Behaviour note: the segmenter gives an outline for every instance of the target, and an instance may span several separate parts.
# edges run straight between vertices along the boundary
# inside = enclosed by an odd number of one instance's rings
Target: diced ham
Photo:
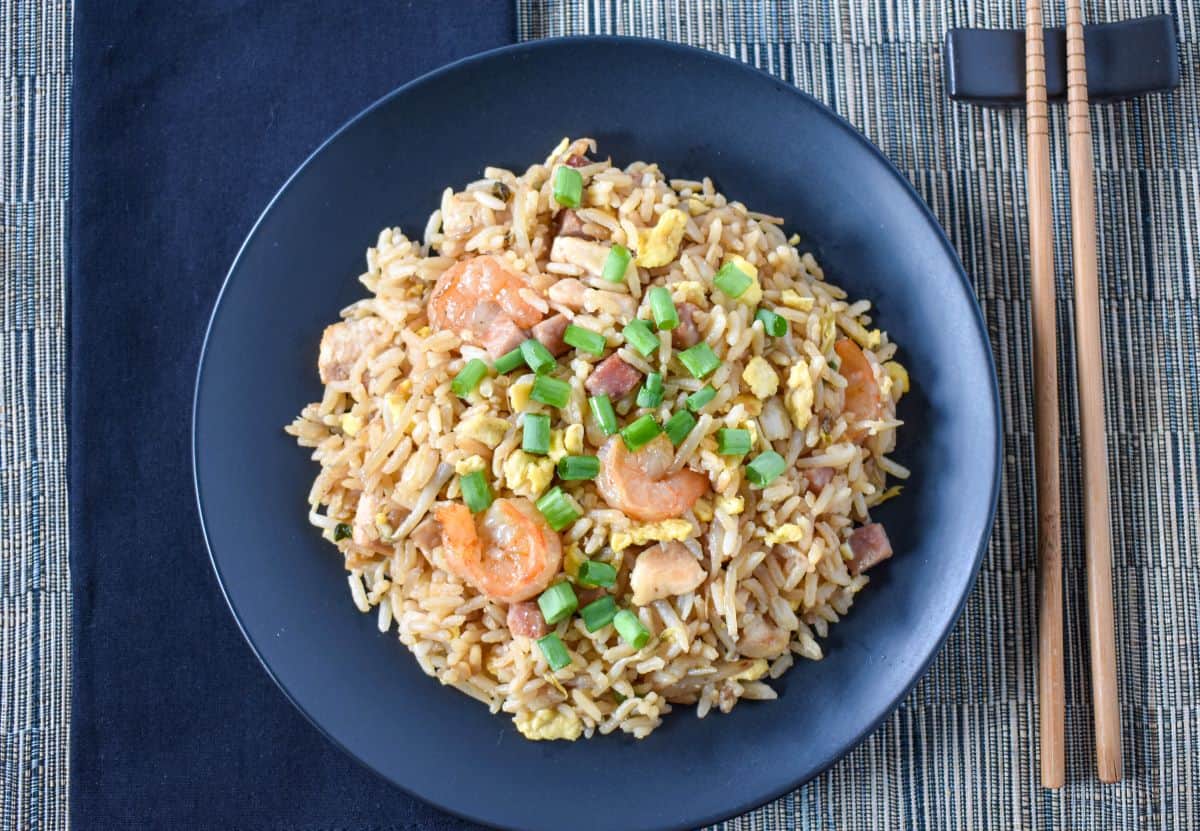
[[[584,222],[573,209],[564,209],[559,212],[556,221],[556,236],[581,238],[587,240],[593,240],[596,238],[586,232]]]
[[[806,470],[805,475],[809,491],[815,494],[819,494],[832,479],[836,471],[831,467],[819,467]]]
[[[605,596],[606,592],[603,588],[595,587],[580,587],[576,586],[575,591],[578,602],[578,608],[581,609],[593,602]]]
[[[352,369],[364,351],[382,337],[386,330],[386,323],[379,317],[368,317],[352,320],[346,320],[329,326],[324,330],[319,349],[318,368],[322,383],[348,380]]]
[[[847,564],[851,574],[857,575],[892,556],[893,551],[884,527],[878,523],[870,523],[857,528],[850,536],[848,542],[854,558]]]
[[[493,359],[501,357],[519,346],[527,337],[527,333],[506,315],[500,313],[491,321],[481,339],[481,343]]]
[[[642,378],[641,372],[626,363],[614,354],[599,363],[585,383],[586,390],[593,395],[605,394],[615,399],[624,396],[634,389]]]
[[[532,328],[532,335],[556,357],[560,356],[570,350],[570,346],[563,341],[563,335],[570,322],[566,316],[560,313],[546,319]]]
[[[567,166],[577,168],[586,166],[592,163],[585,155],[579,154],[574,154],[566,159],[565,163]]]
[[[529,638],[539,638],[549,633],[549,629],[536,601],[523,601],[510,604],[507,615],[507,625],[513,635]]]
[[[678,349],[686,349],[698,343],[700,339],[699,331],[693,319],[693,314],[700,309],[690,302],[682,302],[677,307],[679,322],[672,332],[672,342],[674,347]]]

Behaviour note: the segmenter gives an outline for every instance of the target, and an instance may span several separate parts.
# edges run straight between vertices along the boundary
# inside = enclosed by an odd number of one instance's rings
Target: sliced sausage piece
[[[513,635],[529,638],[540,638],[549,633],[549,629],[536,601],[522,601],[510,605],[507,614],[507,625]]]
[[[613,398],[620,398],[632,391],[641,380],[642,375],[640,371],[626,363],[614,354],[599,363],[585,383],[586,390],[593,395],[605,394]]]
[[[869,523],[858,528],[850,535],[848,543],[854,556],[847,566],[852,574],[857,575],[892,556],[893,551],[884,527],[878,523]]]
[[[367,317],[353,320],[346,320],[329,326],[324,330],[319,351],[318,366],[320,378],[323,383],[348,380],[350,372],[364,351],[382,337],[386,330],[386,323],[379,317]]]
[[[556,221],[556,227],[555,232],[556,236],[581,238],[587,240],[592,240],[596,238],[586,232],[584,222],[573,209],[564,209],[559,212]]]
[[[527,333],[505,314],[499,314],[491,321],[481,339],[481,343],[494,360],[520,346],[523,341],[527,339]]]
[[[546,319],[532,328],[532,335],[547,348],[550,353],[556,357],[563,355],[570,350],[570,346],[563,341],[563,335],[570,322],[566,316],[560,313]]]
[[[828,484],[836,473],[833,467],[819,467],[805,471],[805,475],[808,491],[818,495]]]
[[[686,349],[698,343],[700,339],[699,331],[693,319],[693,314],[700,309],[689,302],[682,302],[677,307],[679,322],[672,332],[672,342],[674,347],[678,349]]]

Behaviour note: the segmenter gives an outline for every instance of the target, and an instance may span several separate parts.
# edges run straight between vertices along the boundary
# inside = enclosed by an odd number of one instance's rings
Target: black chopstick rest
[[[1172,16],[1164,14],[1124,21],[1084,26],[1089,99],[1093,101],[1128,98],[1145,93],[1172,89],[1180,85],[1180,69],[1175,21]],[[1025,103],[1024,57],[1025,35],[1023,30],[957,29],[948,30],[945,51],[947,93],[953,99],[989,106],[1017,106]],[[1049,99],[1065,99],[1065,34],[1062,28],[1045,29],[1046,51],[1046,88]]]

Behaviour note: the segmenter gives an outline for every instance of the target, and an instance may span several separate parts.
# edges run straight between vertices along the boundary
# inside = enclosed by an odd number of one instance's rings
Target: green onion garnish
[[[679,410],[664,425],[664,431],[674,446],[678,447],[696,425],[696,418],[686,410]]]
[[[523,427],[522,450],[529,454],[544,455],[548,454],[550,447],[550,417],[544,414],[526,413],[523,417]]]
[[[635,452],[658,436],[660,432],[659,425],[652,415],[646,414],[627,425],[620,432],[626,446],[630,451]]]
[[[663,394],[663,379],[661,373],[651,372],[647,376],[637,395],[636,402],[637,406],[649,408],[657,407],[662,402]]]
[[[701,342],[683,351],[678,354],[679,360],[695,378],[700,379],[706,377],[717,369],[721,363],[707,343]]]
[[[612,622],[617,612],[616,604],[612,597],[607,595],[594,601],[582,609],[580,613],[586,628],[588,632],[595,632]]]
[[[569,323],[562,336],[564,342],[585,352],[595,355],[601,355],[605,350],[607,344],[605,336],[591,330]]]
[[[746,466],[746,477],[752,484],[763,487],[769,484],[781,474],[787,466],[783,457],[772,449],[763,452]]]
[[[554,531],[561,531],[583,515],[573,499],[557,485],[536,501],[536,505]]]
[[[756,312],[754,319],[761,322],[767,335],[774,337],[781,337],[787,334],[788,330],[788,321],[784,318],[772,311],[764,308],[759,308]]]
[[[569,401],[571,390],[570,383],[553,378],[547,375],[539,375],[535,380],[529,396],[534,400],[558,408],[564,408]]]
[[[494,361],[494,368],[498,374],[505,374],[524,364],[524,356],[520,347],[517,347]]]
[[[536,641],[551,670],[556,671],[570,665],[572,660],[566,648],[556,633],[550,633]]]
[[[594,479],[599,472],[600,466],[599,460],[596,456],[588,455],[568,455],[559,460],[557,464],[557,473],[560,479],[568,481]]]
[[[644,321],[636,318],[624,327],[623,334],[625,341],[643,356],[645,357],[650,355],[659,348],[659,341]]]
[[[520,349],[525,362],[536,374],[541,375],[547,374],[555,368],[556,364],[555,358],[543,344],[534,338],[526,339],[521,345]]]
[[[714,279],[714,285],[730,298],[738,298],[746,291],[753,282],[752,278],[746,274],[732,262],[728,262],[717,273]]]
[[[703,388],[691,394],[685,401],[686,407],[693,412],[698,412],[716,397],[716,390],[710,384]]]
[[[573,168],[564,165],[557,169],[553,187],[553,195],[556,202],[561,205],[571,208],[579,207],[582,195],[582,175]]]
[[[580,564],[577,574],[577,579],[580,584],[586,587],[610,587],[615,585],[617,573],[617,569],[611,564],[599,561],[587,560]]]
[[[552,626],[565,619],[575,612],[578,606],[578,600],[569,582],[562,581],[546,589],[538,598],[538,605],[547,624]]]
[[[600,394],[589,399],[589,405],[592,413],[604,436],[610,436],[617,431],[618,427],[615,413],[608,394]]]
[[[352,525],[345,523],[338,523],[334,529],[333,538],[335,542],[352,537],[353,532]]]
[[[477,513],[489,507],[493,500],[493,495],[482,471],[476,471],[460,477],[459,484],[465,502],[469,510],[473,513]]]
[[[464,398],[472,392],[488,372],[487,364],[479,358],[473,358],[457,373],[452,382],[451,388],[455,395]]]
[[[613,624],[620,636],[624,640],[636,649],[640,649],[645,646],[649,639],[650,633],[634,612],[624,608],[616,613],[613,620]]]
[[[745,429],[738,429],[722,428],[717,431],[717,439],[718,445],[717,452],[721,455],[744,455],[751,450],[751,437],[749,431]]]
[[[679,317],[668,289],[663,286],[654,286],[649,291],[649,299],[653,318],[659,330],[670,330],[679,325]]]
[[[615,243],[611,247],[602,270],[602,276],[604,280],[614,283],[621,283],[625,281],[625,276],[631,257],[629,250],[621,244]]]

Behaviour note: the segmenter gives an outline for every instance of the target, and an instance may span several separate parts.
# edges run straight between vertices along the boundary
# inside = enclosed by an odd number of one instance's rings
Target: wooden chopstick
[[[1058,788],[1064,784],[1064,690],[1060,472],[1055,279],[1053,254],[1052,213],[1044,43],[1041,0],[1026,0],[1026,71],[1027,175],[1035,425],[1036,495],[1038,518],[1039,590],[1039,686],[1041,773],[1043,787]]]
[[[1102,782],[1116,782],[1123,776],[1114,634],[1108,484],[1095,224],[1096,220],[1093,165],[1081,5],[1080,0],[1067,0],[1066,51],[1067,55],[1068,147],[1075,297],[1076,350],[1085,515],[1085,544],[1093,709],[1098,775]]]

